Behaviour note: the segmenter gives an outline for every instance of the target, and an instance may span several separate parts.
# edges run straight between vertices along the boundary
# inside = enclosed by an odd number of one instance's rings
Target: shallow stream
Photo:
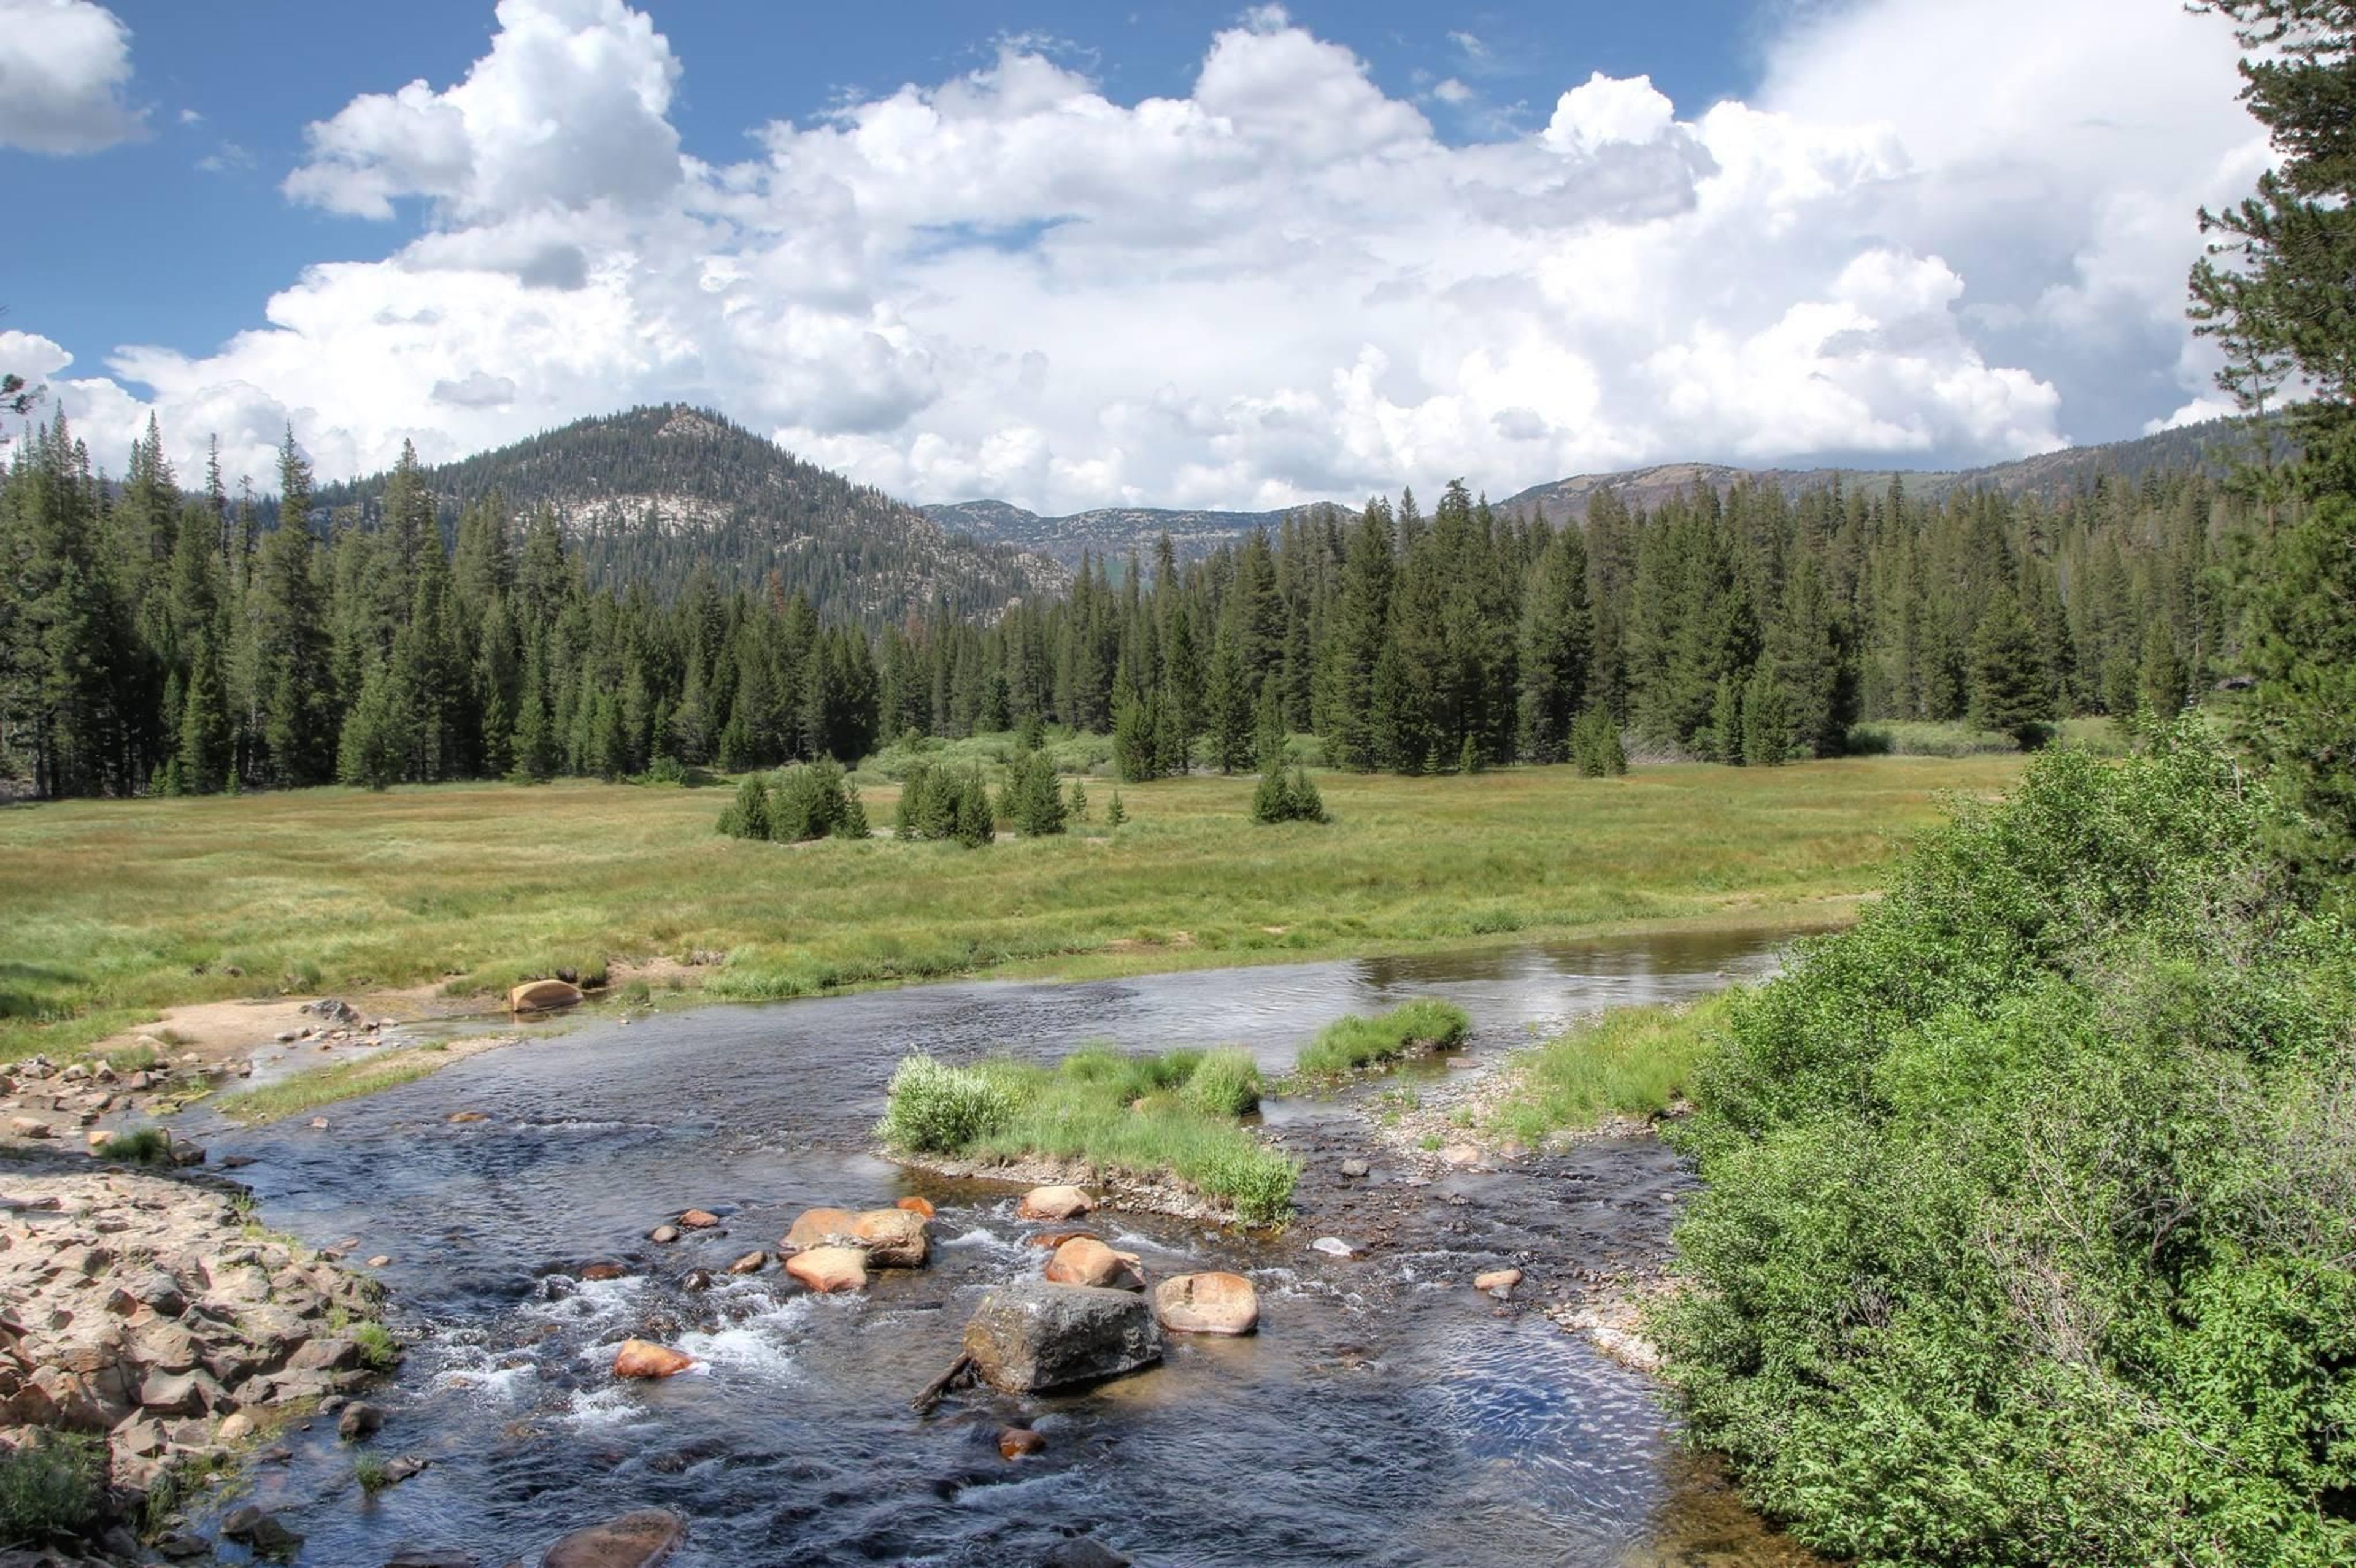
[[[433,1460],[423,1475],[367,1497],[327,1419],[288,1437],[292,1458],[259,1466],[251,1495],[307,1537],[305,1563],[375,1565],[405,1550],[470,1551],[487,1567],[533,1556],[554,1535],[638,1506],[672,1508],[691,1528],[677,1564],[1033,1564],[1069,1534],[1090,1533],[1144,1564],[1780,1564],[1807,1561],[1751,1518],[1707,1465],[1683,1456],[1649,1386],[1534,1309],[1586,1270],[1658,1256],[1686,1175],[1655,1142],[1612,1142],[1424,1183],[1381,1149],[1361,1108],[1366,1091],[1269,1104],[1267,1125],[1308,1162],[1297,1222],[1271,1239],[1146,1216],[1098,1215],[1098,1232],[1142,1254],[1151,1275],[1219,1266],[1251,1274],[1262,1292],[1262,1331],[1247,1340],[1175,1339],[1162,1367],[1082,1395],[1024,1401],[965,1393],[920,1420],[907,1401],[953,1359],[965,1317],[984,1289],[1042,1266],[1007,1187],[913,1177],[866,1152],[893,1063],[917,1048],[956,1061],[1003,1051],[1048,1061],[1091,1039],[1140,1050],[1240,1042],[1276,1071],[1333,1018],[1433,994],[1464,1006],[1476,1025],[1465,1056],[1486,1061],[1555,1023],[1610,1006],[1687,997],[1773,965],[1780,939],[1748,933],[1226,970],[1082,984],[970,983],[609,1019],[455,1062],[434,1078],[263,1130],[209,1132],[214,1155],[241,1154],[268,1223],[363,1258],[379,1253],[410,1354],[378,1402],[390,1414],[376,1450]],[[681,1276],[775,1243],[802,1208],[881,1206],[913,1191],[938,1205],[934,1263],[851,1298],[801,1296],[775,1270],[690,1291]],[[616,1345],[632,1334],[679,1345],[704,1365],[668,1382],[618,1386],[607,1373]],[[1530,1271],[1522,1301],[1506,1307],[1472,1292],[1472,1274],[1510,1261]],[[690,1206],[721,1214],[723,1230],[656,1247],[646,1232]],[[1018,1416],[1048,1436],[1043,1456],[1008,1463],[994,1436]],[[1363,1260],[1335,1262],[1308,1250],[1325,1233],[1367,1244]],[[1334,1168],[1351,1154],[1373,1160],[1371,1182],[1342,1182]],[[629,1264],[629,1278],[580,1283],[590,1261]]]

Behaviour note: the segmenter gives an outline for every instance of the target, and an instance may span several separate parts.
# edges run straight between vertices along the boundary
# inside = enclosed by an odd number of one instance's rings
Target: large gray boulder
[[[1027,1393],[1123,1375],[1156,1362],[1162,1353],[1162,1334],[1144,1298],[1130,1291],[1027,1280],[997,1288],[986,1296],[966,1328],[962,1347],[984,1381],[1004,1392]]]

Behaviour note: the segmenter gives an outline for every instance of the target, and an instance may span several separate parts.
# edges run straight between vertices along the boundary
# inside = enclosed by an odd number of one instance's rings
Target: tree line
[[[2068,714],[2171,710],[2234,667],[2232,571],[2260,526],[2253,504],[2198,472],[2098,481],[2054,503],[1979,490],[1930,501],[1831,484],[1791,498],[1771,484],[1697,490],[1647,509],[1600,491],[1580,520],[1499,512],[1456,482],[1426,515],[1413,495],[1309,511],[1182,568],[1165,539],[1149,562],[1085,559],[1069,592],[980,622],[941,604],[873,631],[821,616],[805,592],[723,586],[701,569],[662,597],[643,583],[593,588],[577,549],[545,504],[519,518],[495,492],[469,502],[445,536],[424,471],[407,452],[372,507],[324,510],[291,432],[280,454],[276,506],[228,494],[215,460],[194,490],[180,486],[152,420],[118,481],[104,478],[60,415],[22,439],[0,490],[0,764],[44,795],[200,793],[230,788],[743,770],[827,756],[849,763],[907,731],[949,738],[1039,721],[1111,735],[1123,778],[1254,768],[1281,736],[1310,733],[1335,766],[1413,773],[1576,760],[1593,773],[1621,765],[1622,748],[1754,764],[1841,752],[1861,720],[1968,720],[2030,741]]]

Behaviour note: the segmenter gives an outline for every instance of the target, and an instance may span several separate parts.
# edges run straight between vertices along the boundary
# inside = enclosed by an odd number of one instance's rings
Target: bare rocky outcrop
[[[355,1389],[372,1378],[360,1338],[348,1325],[373,1316],[379,1287],[290,1242],[252,1232],[230,1186],[112,1169],[67,1172],[0,1168],[0,1440],[19,1443],[36,1428],[104,1434],[115,1485],[143,1490],[171,1462],[225,1450],[276,1406]]]

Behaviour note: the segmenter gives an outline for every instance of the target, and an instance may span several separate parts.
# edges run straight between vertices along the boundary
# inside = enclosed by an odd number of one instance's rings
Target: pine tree
[[[2025,750],[2043,744],[2052,709],[2034,630],[2008,592],[1993,598],[1974,635],[1970,654],[1970,719],[1978,728],[2012,735]]]
[[[1223,637],[1215,645],[1205,693],[1212,762],[1223,774],[1230,774],[1251,765],[1254,752],[1255,708],[1242,652],[1234,639]]]
[[[1112,792],[1108,802],[1106,820],[1109,828],[1118,829],[1129,820],[1119,791],[1116,787]]]
[[[718,831],[729,837],[766,841],[772,835],[769,790],[766,782],[757,774],[742,780],[733,802],[723,812],[718,823]]]
[[[1070,788],[1067,809],[1070,820],[1085,823],[1088,818],[1089,804],[1082,781],[1075,778]]]
[[[2164,619],[2154,619],[2147,629],[2138,675],[2138,697],[2141,708],[2160,718],[2172,718],[2183,710],[2189,698],[2188,675],[2184,662],[2178,655],[2175,641]]]
[[[1271,674],[1263,683],[1255,722],[1252,761],[1262,771],[1284,765],[1287,759],[1289,737],[1284,720],[1279,678]]]
[[[1559,763],[1567,755],[1571,727],[1587,703],[1593,630],[1587,600],[1588,560],[1580,531],[1569,528],[1554,537],[1530,580],[1519,627],[1518,744],[1522,754],[1539,763]]]
[[[1790,755],[1790,722],[1781,678],[1772,661],[1762,659],[1754,668],[1743,695],[1740,761],[1750,766],[1780,766]]]
[[[371,667],[364,677],[359,694],[344,721],[337,753],[338,782],[380,791],[401,780],[415,742],[413,694],[407,688],[405,677],[396,661],[389,659]]]
[[[189,677],[179,714],[177,759],[181,786],[191,793],[209,794],[221,790],[230,783],[232,741],[230,720],[218,664],[209,633],[199,638],[191,654]]]
[[[1742,744],[1742,681],[1731,673],[1718,680],[1708,728],[1698,735],[1706,735],[1705,755],[1710,760],[1739,766],[1744,762]]]

